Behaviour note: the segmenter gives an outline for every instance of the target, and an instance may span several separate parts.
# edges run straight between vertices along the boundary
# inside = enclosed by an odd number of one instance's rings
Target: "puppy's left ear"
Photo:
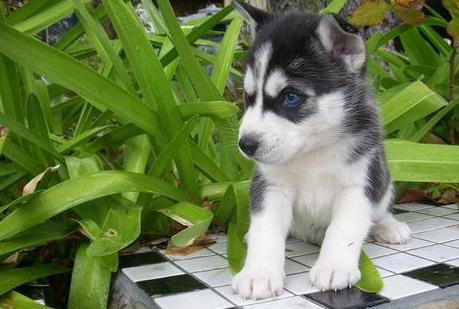
[[[331,57],[334,59],[342,58],[350,71],[356,73],[361,71],[365,63],[366,58],[364,41],[355,29],[340,18],[332,15],[325,15],[321,20],[317,29],[317,34],[326,51],[330,53]]]
[[[249,4],[242,1],[232,1],[232,4],[236,11],[242,15],[244,19],[249,25],[252,33],[252,37],[255,37],[255,34],[259,31],[261,27],[272,19],[272,15],[265,11],[257,8]]]

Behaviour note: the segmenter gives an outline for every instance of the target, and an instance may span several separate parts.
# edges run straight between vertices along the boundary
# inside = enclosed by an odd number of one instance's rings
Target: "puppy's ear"
[[[272,15],[265,11],[257,8],[247,3],[240,1],[233,1],[232,4],[236,10],[242,15],[244,19],[249,25],[251,29],[253,35],[266,23],[272,19]]]
[[[326,50],[331,56],[334,59],[342,58],[351,72],[360,72],[364,66],[366,57],[365,52],[365,46],[362,37],[358,34],[357,30],[340,18],[332,15],[325,15],[321,20],[317,29],[317,34],[319,39]]]

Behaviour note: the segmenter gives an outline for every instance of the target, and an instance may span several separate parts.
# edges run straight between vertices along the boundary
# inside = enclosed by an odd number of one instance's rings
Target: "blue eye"
[[[289,107],[293,107],[297,106],[300,102],[300,96],[294,93],[288,93],[284,95],[283,100],[283,104],[284,104]]]

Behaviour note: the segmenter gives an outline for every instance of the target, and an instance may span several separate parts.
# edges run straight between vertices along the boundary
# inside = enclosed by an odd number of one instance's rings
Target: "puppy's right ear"
[[[259,31],[260,28],[266,23],[272,19],[272,15],[265,11],[257,8],[247,3],[240,1],[233,1],[232,4],[236,10],[242,15],[244,19],[249,25],[253,34]]]

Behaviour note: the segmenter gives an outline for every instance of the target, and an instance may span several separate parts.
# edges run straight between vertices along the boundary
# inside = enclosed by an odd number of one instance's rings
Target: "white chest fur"
[[[260,166],[267,179],[281,189],[294,193],[295,199],[292,206],[293,220],[291,227],[291,233],[298,238],[317,243],[323,239],[325,229],[330,222],[336,196],[344,189],[353,186],[364,187],[366,182],[366,173],[368,161],[365,157],[351,164],[346,161],[347,156],[350,145],[338,145],[308,153],[285,164],[276,167],[264,165]]]

